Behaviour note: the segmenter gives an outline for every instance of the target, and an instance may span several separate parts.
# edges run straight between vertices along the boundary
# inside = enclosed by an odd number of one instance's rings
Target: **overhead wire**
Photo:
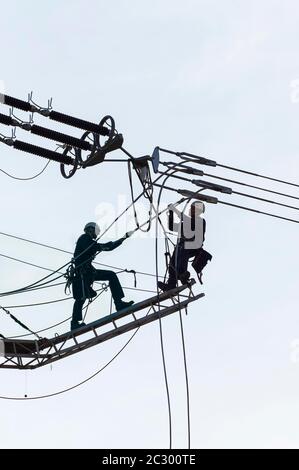
[[[216,199],[215,203],[226,205],[237,208],[257,213],[275,218],[283,220],[294,223],[299,223],[299,220],[289,218],[281,216],[267,212],[258,210],[244,206],[226,202],[215,198]],[[166,187],[165,185],[165,189],[176,192],[178,191],[174,188],[168,186]],[[155,186],[160,187],[161,187],[161,185],[154,183]]]
[[[60,252],[68,254],[72,254],[72,252],[50,245],[42,243],[29,239],[4,232],[0,232],[0,235],[8,237],[14,239],[22,241],[35,245],[54,250]],[[111,265],[98,262],[94,262],[95,266],[96,265],[107,267],[118,270],[122,270],[123,268],[116,266]],[[155,274],[150,273],[142,271],[136,271],[136,273],[142,275],[146,276],[155,277]],[[24,264],[26,264],[25,261]]]
[[[275,201],[269,199],[261,198],[257,196],[251,195],[247,193],[240,192],[233,190],[231,190],[231,194],[234,194],[265,202],[295,210],[299,210],[299,207],[293,206]],[[173,178],[176,178],[187,182],[193,184],[197,184],[195,185],[200,186],[201,180],[194,180],[196,179],[191,180],[188,178],[176,175],[172,175]],[[203,185],[206,182],[202,181]],[[213,188],[206,188],[209,189],[213,190]]]
[[[38,306],[49,305],[47,304],[57,303],[65,301],[73,300],[73,298],[72,297],[69,297],[65,298],[55,299],[50,301],[33,303],[29,304],[25,304],[13,305],[6,306],[4,307],[8,309],[19,308],[25,308]],[[123,286],[121,287],[125,290],[133,290],[139,292],[140,292],[156,293],[157,292],[149,289],[142,289],[135,287],[131,287]]]
[[[65,323],[71,319],[71,317],[69,317],[60,322],[47,327],[36,331],[36,333],[39,333],[47,331],[55,327]],[[15,339],[27,337],[27,336],[31,336],[30,332],[29,334],[17,335],[12,336],[5,338],[8,339]],[[100,289],[99,289],[95,292],[99,292],[99,294],[93,299],[93,303],[106,289],[107,288],[102,288]],[[83,306],[83,310],[84,310],[89,306],[85,306],[84,308]],[[66,300],[73,300],[70,298],[66,298],[68,299],[63,299]],[[20,306],[18,307],[22,307],[24,306]],[[32,305],[35,306],[35,304]],[[9,307],[12,308],[14,307]]]
[[[177,156],[185,160],[196,162],[197,161],[202,164],[206,164],[210,166],[216,166],[237,172],[261,178],[291,186],[299,188],[299,184],[284,180],[268,176],[268,175],[261,174],[247,170],[219,163],[215,161],[209,160],[199,155],[192,154],[185,152],[177,152],[166,149],[158,148],[163,152],[169,153]]]
[[[226,202],[218,200],[218,203],[229,206],[252,212],[264,215],[283,220],[294,223],[299,223],[299,220],[297,220],[281,216],[266,212],[258,210],[244,206]]]
[[[169,433],[169,448],[172,449],[172,421],[171,404],[169,387],[168,382],[167,371],[164,348],[163,331],[162,326],[162,322],[160,314],[160,307],[158,285],[159,274],[158,261],[158,228],[157,217],[155,226],[156,230],[155,235],[155,256],[156,278],[157,294],[158,298],[159,324],[160,340],[162,359],[166,392],[167,397],[168,411]],[[172,173],[168,174],[170,170],[164,173],[165,178],[162,183],[159,193],[157,201],[157,211],[159,214],[159,207],[163,189],[166,182],[166,180],[179,170],[173,169]],[[190,409],[189,404],[189,390],[187,385],[187,397],[188,405],[187,403],[188,423],[188,442],[190,442],[190,417],[189,413]],[[187,370],[186,357],[184,356],[185,373],[185,377],[188,384],[188,377]],[[187,201],[189,199],[185,198],[179,202]],[[183,350],[185,356],[185,347]],[[166,232],[164,228],[164,235]]]
[[[22,237],[17,236],[3,232],[0,232],[0,235],[2,235],[40,246],[69,254],[73,254],[70,252],[53,246],[38,242]],[[49,275],[29,285],[22,288],[11,291],[0,293],[0,297],[17,293],[21,293],[33,287],[40,285],[40,283],[46,279],[52,276]],[[102,238],[115,223],[133,206],[133,201],[127,208],[123,210],[105,230],[98,238],[98,240]],[[94,262],[97,264],[115,269],[121,269],[121,268],[101,263]],[[145,275],[154,277],[156,275],[140,271],[136,271],[137,274]],[[68,262],[53,272],[53,274],[66,267],[71,262]],[[143,190],[134,200],[135,203],[141,198],[145,190]],[[158,176],[155,181],[158,181],[162,176]],[[145,224],[141,224],[140,228],[141,227],[148,223],[148,220]],[[163,211],[157,215],[161,215],[164,211]],[[154,220],[155,216],[150,219]],[[62,273],[61,277],[64,275]]]
[[[187,419],[187,433],[188,449],[192,448],[191,447],[191,426],[190,405],[189,382],[188,373],[185,343],[183,325],[182,314],[180,304],[179,294],[178,293],[179,316],[180,322],[181,336],[183,352],[184,369],[185,373],[186,397]],[[161,186],[159,193],[159,200],[161,196],[165,185],[165,184],[170,177],[174,176],[174,172],[169,174],[164,180]],[[188,203],[190,199],[186,198],[186,202],[183,211],[184,212]],[[178,274],[176,270],[176,286],[178,282]],[[176,249],[176,258],[175,265],[177,265],[177,260],[178,252]],[[156,257],[157,255],[157,246],[156,248]],[[199,192],[203,190],[203,189],[196,191]]]
[[[58,273],[63,275],[65,274],[60,272],[49,268],[44,267],[40,265],[35,264],[27,261],[22,260],[18,258],[12,257],[11,256],[0,253],[0,256],[5,258],[11,260],[33,267],[53,273]]]
[[[22,181],[27,181],[35,179],[41,175],[46,169],[51,161],[52,160],[48,160],[48,161],[44,167],[43,167],[41,171],[40,171],[36,174],[34,176],[28,177],[17,177],[13,175],[12,175],[6,171],[2,169],[0,169],[0,172],[4,173],[7,176],[15,180]]]
[[[280,192],[261,187],[238,181],[222,177],[208,173],[204,172],[204,176],[221,180],[233,183],[247,187],[248,187],[262,191],[278,195],[285,197],[291,198],[299,201],[299,197],[285,193]]]
[[[158,298],[159,326],[160,342],[161,351],[163,368],[164,378],[167,399],[168,415],[169,437],[169,449],[172,449],[172,419],[171,404],[169,387],[166,362],[164,348],[162,321],[160,313],[159,291],[158,288],[159,271],[158,262],[158,221],[156,218],[155,225],[155,258],[156,280],[156,290]],[[157,201],[157,209],[159,212],[159,206],[164,182],[169,178],[167,176],[162,184],[162,185]],[[175,173],[175,170],[172,171]]]
[[[56,392],[50,394],[46,394],[38,396],[28,397],[29,396],[23,397],[13,397],[2,395],[0,395],[0,399],[6,400],[17,401],[35,400],[42,399],[51,398],[55,396],[61,395],[68,392],[80,387],[94,378],[98,375],[115,360],[128,345],[133,339],[141,327],[140,325],[134,332],[129,339],[119,351],[102,367],[94,373],[82,381],[74,385]]]

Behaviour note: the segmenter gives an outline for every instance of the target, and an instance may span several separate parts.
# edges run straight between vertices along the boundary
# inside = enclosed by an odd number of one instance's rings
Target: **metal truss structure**
[[[59,336],[55,336],[50,339],[45,338],[40,340],[4,339],[0,339],[0,368],[7,369],[35,369],[49,364],[67,357],[142,326],[181,310],[187,309],[189,303],[193,302],[204,296],[203,292],[195,296],[192,290],[192,286],[195,282],[192,280],[189,284],[179,287],[137,303],[128,309],[113,313],[78,329],[66,333]]]

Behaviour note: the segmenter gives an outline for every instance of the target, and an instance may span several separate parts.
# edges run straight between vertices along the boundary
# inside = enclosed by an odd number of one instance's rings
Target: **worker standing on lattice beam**
[[[184,285],[190,277],[190,273],[187,269],[190,258],[195,257],[192,265],[199,277],[201,283],[201,273],[203,268],[212,256],[202,248],[205,239],[206,221],[201,216],[205,210],[204,203],[197,201],[191,204],[189,212],[189,216],[181,212],[172,205],[169,206],[169,230],[173,231],[178,233],[178,241],[170,260],[168,268],[169,272],[169,277],[166,283],[159,281],[158,286],[161,290],[166,291],[175,288],[179,279]],[[174,222],[173,218],[174,212],[179,218],[179,222]]]
[[[75,300],[71,325],[72,330],[84,325],[84,323],[79,323],[82,319],[82,308],[86,299],[91,299],[97,295],[92,287],[93,281],[109,281],[109,285],[115,305],[117,311],[127,308],[133,304],[133,301],[127,302],[123,301],[124,293],[117,275],[112,271],[95,269],[91,263],[97,253],[104,251],[111,251],[120,246],[126,238],[128,238],[133,232],[129,232],[123,237],[116,241],[102,244],[97,242],[96,240],[100,232],[99,226],[94,222],[90,222],[84,226],[84,233],[79,238],[77,242],[74,254],[75,272],[72,280],[73,296]]]

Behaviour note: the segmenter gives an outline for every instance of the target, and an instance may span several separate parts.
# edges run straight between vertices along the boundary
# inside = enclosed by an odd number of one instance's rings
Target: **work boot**
[[[71,329],[72,331],[76,329],[80,328],[84,326],[85,326],[87,325],[83,322],[79,323],[80,322],[73,322],[72,320],[71,325]]]
[[[175,288],[175,286],[171,286],[169,283],[165,283],[161,281],[158,281],[157,286],[158,284],[159,289],[160,289],[164,292],[168,291],[174,288]]]
[[[187,284],[188,281],[190,277],[190,273],[189,271],[185,271],[185,272],[179,275],[179,279],[183,285]]]
[[[117,302],[116,301],[115,306],[117,311],[118,311],[129,308],[131,306],[134,304],[134,301],[132,301],[126,302],[121,300]]]
[[[91,287],[89,287],[89,298],[91,299],[97,296],[97,292]]]

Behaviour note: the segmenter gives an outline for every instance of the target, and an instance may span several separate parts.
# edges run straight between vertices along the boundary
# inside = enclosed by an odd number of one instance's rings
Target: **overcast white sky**
[[[114,115],[118,130],[124,134],[126,147],[137,157],[151,152],[156,145],[205,155],[222,163],[299,182],[298,156],[299,100],[297,93],[299,74],[298,33],[299,7],[296,1],[259,0],[191,1],[79,1],[23,2],[1,2],[1,79],[7,94],[24,99],[32,89],[36,101],[43,104],[53,95],[53,109],[97,122],[105,114]],[[291,343],[299,337],[298,312],[298,225],[218,205],[207,207],[205,216],[207,223],[206,248],[215,256],[204,275],[206,297],[191,307],[184,320],[191,398],[192,448],[269,447],[299,447],[299,363]],[[168,417],[159,339],[159,328],[157,323],[143,328],[124,352],[96,379],[73,392],[46,400],[21,402],[0,401],[1,429],[0,448],[166,448],[168,444]],[[40,178],[31,182],[17,182],[1,174],[1,231],[29,238],[72,251],[85,222],[95,219],[98,205],[104,202],[117,206],[120,197],[129,199],[128,181],[123,167],[104,164],[78,173],[70,180],[62,179],[57,165],[53,162]],[[129,337],[124,336],[43,369],[29,372],[1,371],[0,395],[30,396],[54,392],[79,382],[102,366],[116,353]],[[165,346],[172,408],[174,448],[187,447],[186,399],[182,351],[178,316],[174,315],[164,320]],[[118,251],[102,255],[98,261],[132,269],[154,272],[154,238],[129,239]],[[68,256],[2,237],[0,253],[16,257],[54,269],[68,261]],[[35,330],[65,319],[71,314],[72,300],[49,307],[10,309]],[[1,145],[0,168],[20,177],[30,176],[42,168],[44,161]],[[1,291],[17,288],[43,276],[46,272],[1,258]],[[4,299],[5,305],[39,302],[63,296],[63,290],[58,288]],[[222,198],[299,219],[297,212],[232,196]],[[8,336],[24,332],[2,316],[0,332]],[[109,297],[91,309],[90,320],[107,314]],[[213,173],[263,185],[256,179],[218,169]],[[268,182],[267,187],[299,196],[295,188]],[[138,277],[138,287],[154,289],[154,278]],[[36,123],[59,129],[63,128],[38,116]],[[19,139],[39,142],[34,137],[19,131]],[[122,284],[132,287],[132,277],[121,275]],[[128,297],[138,301],[143,295],[129,291]],[[65,131],[80,137],[80,131],[64,127]],[[50,333],[66,331],[67,323]],[[164,201],[173,203],[172,194],[167,194]],[[162,270],[164,248],[160,242]],[[0,132],[9,134],[8,128],[1,126]],[[297,203],[281,197],[281,202]]]

